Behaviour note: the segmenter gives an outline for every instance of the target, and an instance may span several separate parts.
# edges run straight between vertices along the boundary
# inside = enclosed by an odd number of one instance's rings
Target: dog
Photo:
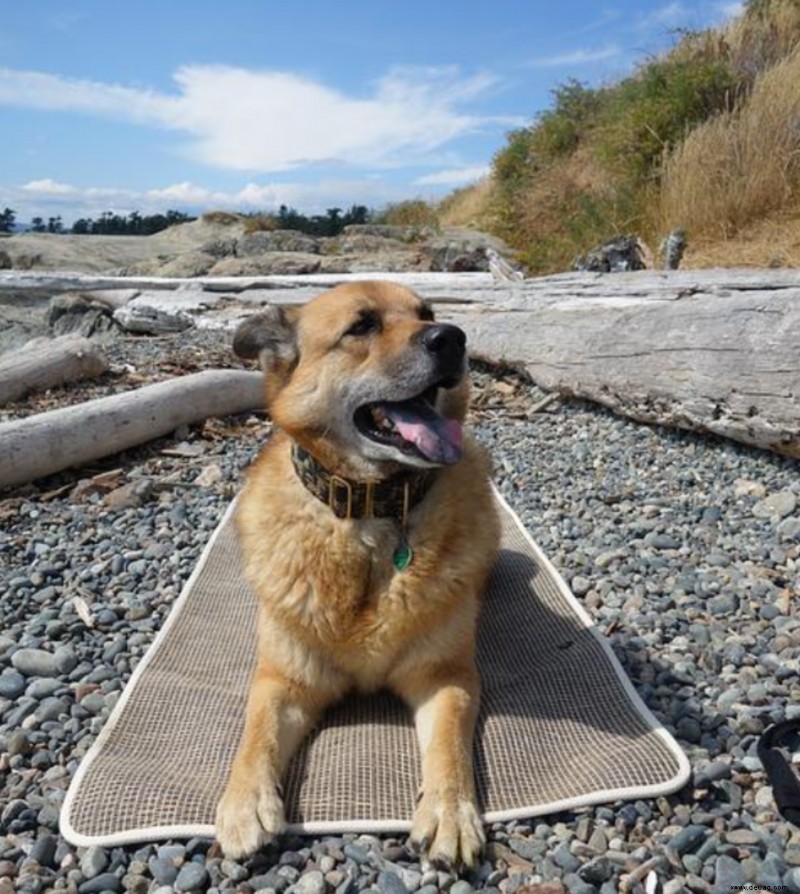
[[[422,757],[422,785],[412,823],[411,840],[433,863],[474,866],[485,841],[476,800],[471,749],[480,694],[474,643],[481,597],[498,548],[499,529],[486,452],[462,431],[468,397],[465,334],[456,326],[436,322],[431,308],[406,287],[370,280],[338,286],[301,307],[271,308],[241,323],[232,346],[239,357],[259,360],[265,374],[267,406],[277,431],[249,471],[235,517],[248,581],[259,598],[258,654],[247,701],[244,732],[216,816],[216,836],[224,854],[235,859],[254,852],[285,826],[279,780],[292,754],[328,705],[352,690],[371,692],[386,686],[411,706]]]

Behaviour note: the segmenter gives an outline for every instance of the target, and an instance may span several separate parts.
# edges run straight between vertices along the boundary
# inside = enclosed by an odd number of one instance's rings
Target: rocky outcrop
[[[338,237],[318,237],[291,230],[266,230],[247,233],[244,220],[234,218],[227,222],[200,220],[178,225],[151,236],[82,236],[26,233],[4,240],[3,247],[10,268],[30,270],[64,270],[136,277],[168,277],[193,278],[208,275],[241,276],[266,275],[300,275],[309,273],[439,271],[487,271],[487,249],[508,254],[507,246],[492,237],[465,229],[435,230],[423,227],[402,227],[370,224],[347,226]]]

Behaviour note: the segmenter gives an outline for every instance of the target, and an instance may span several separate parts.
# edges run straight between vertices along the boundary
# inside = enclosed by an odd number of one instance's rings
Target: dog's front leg
[[[473,739],[480,694],[479,678],[473,663],[457,667],[421,668],[393,683],[393,687],[409,704],[414,711],[415,723],[422,754],[423,781],[421,795],[414,815],[411,840],[425,850],[431,860],[453,866],[460,864],[474,866],[485,842],[483,828],[476,804],[472,757]]]
[[[283,805],[278,789],[282,774],[293,752],[315,722],[326,702],[304,685],[288,679],[277,669],[261,660],[252,678],[247,703],[245,727],[226,789],[217,807],[215,834],[226,857],[236,859],[254,852],[273,836],[279,833],[285,825]]]

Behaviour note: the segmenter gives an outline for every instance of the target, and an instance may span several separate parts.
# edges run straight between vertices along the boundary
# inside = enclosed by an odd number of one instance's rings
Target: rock
[[[202,250],[183,253],[154,267],[153,272],[156,276],[165,277],[192,278],[207,275],[220,258],[213,253]]]
[[[250,276],[273,275],[299,275],[310,274],[319,272],[322,265],[322,259],[320,255],[303,252],[276,252],[241,258],[226,258],[216,262],[209,272],[213,276]]]
[[[148,479],[140,479],[129,483],[111,491],[103,498],[104,505],[109,509],[117,511],[129,508],[136,508],[143,505],[149,500],[153,493],[153,483]]]
[[[697,848],[706,837],[709,831],[706,827],[697,825],[689,825],[683,829],[668,842],[667,847],[680,856],[682,856]]]
[[[55,662],[60,674],[69,674],[78,665],[78,658],[71,646],[61,646],[55,649],[54,656]]]
[[[11,660],[12,665],[17,671],[25,676],[46,677],[55,677],[60,675],[59,665],[54,654],[40,649],[28,648],[22,648],[13,653]]]
[[[795,510],[797,506],[797,498],[793,492],[787,490],[769,496],[755,504],[752,510],[753,514],[757,517],[777,521],[791,515]]]
[[[23,730],[14,730],[9,734],[6,744],[6,750],[9,756],[13,757],[19,755],[24,755],[29,753],[33,749],[27,733]]]
[[[635,271],[645,269],[641,245],[637,237],[630,235],[622,235],[590,250],[586,255],[577,257],[573,263],[572,270],[577,271],[598,272],[602,273]]]
[[[592,587],[591,581],[585,577],[576,574],[571,581],[571,587],[574,594],[579,597],[586,595]]]
[[[44,867],[51,867],[54,859],[58,842],[55,836],[51,835],[43,835],[36,840],[30,852],[29,857]]]
[[[655,534],[650,541],[650,545],[655,549],[662,550],[670,550],[679,549],[682,544],[680,540],[667,534],[660,533],[662,534]]]
[[[115,873],[109,872],[104,872],[84,882],[78,886],[78,894],[101,894],[106,891],[117,892],[122,892],[122,886],[121,880]]]
[[[533,862],[540,858],[546,852],[547,848],[546,842],[535,839],[510,837],[508,841],[508,846],[517,854],[525,860]]]
[[[54,335],[77,334],[88,337],[115,333],[118,329],[113,317],[113,308],[107,304],[82,293],[69,292],[51,299],[48,311],[48,322]]]
[[[714,885],[712,890],[713,894],[728,894],[736,890],[742,890],[747,880],[740,862],[726,855],[721,855],[716,858],[715,865]]]
[[[179,870],[173,861],[164,857],[151,857],[148,861],[148,868],[153,878],[159,885],[166,886],[171,886],[177,879]]]
[[[80,859],[80,870],[87,879],[92,879],[104,872],[108,865],[108,856],[104,848],[97,846],[89,846]]]
[[[453,883],[449,890],[449,894],[473,894],[474,888],[470,883],[464,880],[460,880]]]
[[[187,892],[199,890],[205,888],[208,883],[208,872],[202,864],[191,862],[186,862],[180,869],[174,883],[175,890],[179,892]]]
[[[194,319],[181,309],[171,312],[142,303],[140,298],[131,303],[116,310],[113,316],[114,320],[128,332],[146,335],[163,335],[181,332],[195,325]]]
[[[237,257],[246,258],[263,255],[267,253],[293,253],[320,254],[321,242],[319,238],[293,230],[274,230],[272,231],[260,231],[245,235],[238,240],[236,247]]]
[[[325,894],[326,888],[326,884],[322,872],[314,870],[303,873],[294,884],[293,889],[296,894]],[[394,892],[387,892],[387,894],[394,894]]]
[[[8,671],[0,675],[0,698],[6,698],[12,700],[16,699],[26,689],[26,679],[18,672],[12,671]]]

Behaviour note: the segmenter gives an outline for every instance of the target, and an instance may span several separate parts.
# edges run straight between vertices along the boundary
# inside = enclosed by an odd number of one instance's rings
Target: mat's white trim
[[[225,525],[235,510],[236,502],[235,498],[226,509],[220,521],[203,549],[196,565],[155,639],[135,669],[103,728],[83,759],[70,785],[61,809],[59,821],[60,832],[66,840],[77,846],[89,846],[94,845],[109,846],[140,842],[151,838],[176,837],[213,837],[213,826],[162,826],[127,831],[111,836],[85,836],[74,829],[71,820],[71,809],[82,780],[116,725],[139,680],[157,653],[180,614],[196,581],[207,562],[213,548]]]
[[[652,785],[595,791],[578,797],[538,805],[534,808],[521,808],[483,813],[483,820],[488,823],[536,817],[623,799],[656,797],[674,792],[685,784],[691,773],[689,761],[674,739],[656,719],[641,699],[612,650],[608,641],[595,627],[591,618],[573,594],[561,575],[532,538],[517,515],[493,484],[495,497],[503,509],[509,513],[534,554],[536,560],[552,577],[560,592],[583,626],[589,629],[603,648],[630,702],[651,729],[665,744],[678,763],[678,771],[672,780]],[[158,635],[135,670],[105,725],[84,758],[70,786],[61,811],[60,830],[65,839],[77,846],[116,846],[170,838],[215,837],[214,826],[210,824],[157,826],[128,830],[106,836],[85,836],[72,827],[70,812],[80,783],[105,742],[115,727],[140,678],[157,653],[172,626],[176,621],[222,530],[235,508],[235,499],[227,509],[200,556],[198,562]],[[358,819],[339,822],[320,822],[288,824],[286,832],[318,835],[352,833],[408,832],[411,828],[411,818],[376,821]]]
[[[664,743],[679,766],[673,779],[654,785],[602,790],[575,798],[560,800],[533,810],[517,809],[484,813],[483,817],[486,822],[496,822],[554,813],[616,800],[648,797],[653,798],[675,792],[689,780],[691,773],[691,765],[686,755],[672,736],[655,717],[636,691],[631,681],[613,651],[609,641],[597,628],[583,606],[574,595],[560,573],[550,561],[535,541],[518,516],[493,483],[492,487],[497,501],[511,515],[518,529],[530,547],[538,563],[548,571],[568,605],[572,608],[578,618],[600,644],[632,705],[651,729]]]

